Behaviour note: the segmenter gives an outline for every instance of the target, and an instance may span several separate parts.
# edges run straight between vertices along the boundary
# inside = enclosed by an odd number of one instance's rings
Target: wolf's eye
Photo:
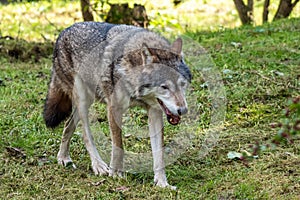
[[[161,85],[161,88],[165,90],[168,90],[170,88],[166,85]]]

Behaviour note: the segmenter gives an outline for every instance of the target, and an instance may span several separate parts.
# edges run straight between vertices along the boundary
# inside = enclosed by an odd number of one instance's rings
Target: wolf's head
[[[191,72],[183,60],[182,53],[182,40],[179,38],[172,44],[170,49],[160,49],[150,48],[144,43],[141,52],[144,67],[139,80],[140,84],[138,90],[138,97],[142,99],[146,102],[151,101],[151,106],[153,106],[153,102],[163,110],[167,117],[168,122],[173,125],[177,125],[180,121],[180,116],[187,113],[188,109],[185,94],[188,85],[191,81]]]

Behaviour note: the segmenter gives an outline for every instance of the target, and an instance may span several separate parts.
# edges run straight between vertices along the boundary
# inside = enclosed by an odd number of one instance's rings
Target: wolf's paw
[[[109,170],[109,176],[114,177],[119,177],[124,178],[124,173],[120,170],[118,170],[111,168]]]
[[[155,185],[159,187],[166,188],[173,190],[177,190],[177,187],[175,186],[170,185],[166,182],[156,182]]]
[[[98,161],[92,161],[92,167],[93,171],[95,174],[96,175],[107,175],[109,173],[109,169],[107,165],[104,161],[100,160],[96,160]]]
[[[75,165],[70,157],[62,157],[58,156],[57,161],[58,159],[58,164],[59,164],[65,167],[70,167],[74,169],[76,169],[76,165]]]
[[[174,186],[172,186],[168,184],[166,176],[164,171],[159,171],[161,172],[156,172],[154,179],[154,182],[156,186],[164,188],[168,188],[174,190],[178,189]]]

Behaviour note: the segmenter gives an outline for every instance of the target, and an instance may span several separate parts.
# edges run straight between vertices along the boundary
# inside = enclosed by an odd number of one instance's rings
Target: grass
[[[203,131],[208,127],[211,113],[211,99],[202,74],[190,63],[195,77],[192,84],[193,92],[197,97],[197,105],[201,112],[197,124],[192,127],[197,133],[190,140],[183,154],[172,164],[167,166],[167,173],[170,184],[178,186],[178,191],[157,188],[153,184],[153,173],[128,173],[124,178],[98,177],[92,174],[89,158],[83,144],[79,127],[72,139],[71,154],[78,169],[63,168],[57,165],[56,156],[63,126],[53,130],[46,129],[41,115],[50,77],[52,41],[57,30],[46,21],[41,20],[36,22],[40,27],[34,34],[26,35],[26,28],[18,36],[18,40],[0,40],[1,51],[0,64],[0,180],[0,199],[198,199],[300,199],[300,172],[299,168],[300,142],[299,138],[292,144],[278,146],[275,150],[269,149],[261,153],[258,158],[247,162],[229,159],[226,154],[230,151],[242,152],[249,151],[251,145],[257,142],[266,143],[276,134],[276,130],[269,127],[270,123],[279,121],[288,99],[299,94],[300,54],[299,43],[300,19],[288,19],[257,27],[223,28],[212,31],[191,31],[184,34],[197,41],[208,51],[222,77],[227,97],[225,125],[219,136],[218,144],[205,156],[199,156],[204,136]],[[141,135],[129,134],[125,137],[125,145],[131,150],[137,149],[142,152],[149,150],[149,141]],[[94,128],[99,128],[108,135],[107,120],[105,116],[105,106],[95,105],[92,116]],[[50,32],[46,43],[35,43],[45,40],[38,34],[44,25],[55,29],[45,29]],[[1,35],[12,35],[18,32],[18,28],[5,32],[5,22],[1,21]],[[172,137],[181,129],[175,130],[167,127],[166,141],[172,143]],[[145,118],[139,117],[134,123],[145,129]],[[65,13],[58,8],[58,18],[68,13],[77,14],[67,7]],[[57,23],[58,30],[70,22],[60,20],[61,24]],[[192,62],[191,58],[187,57],[188,62]],[[28,16],[35,13],[28,12]]]

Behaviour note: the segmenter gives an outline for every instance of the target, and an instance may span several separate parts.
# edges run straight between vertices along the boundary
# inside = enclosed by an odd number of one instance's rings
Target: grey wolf
[[[182,44],[182,39],[178,38],[171,44],[162,36],[139,27],[92,22],[84,22],[75,24],[61,32],[56,42],[54,49],[52,74],[43,114],[47,127],[55,128],[63,121],[68,118],[64,128],[61,144],[57,157],[58,163],[65,166],[71,164],[75,167],[69,153],[70,140],[79,121],[81,120],[83,129],[83,141],[90,156],[93,170],[96,175],[122,175],[123,160],[124,154],[122,140],[122,115],[130,106],[141,106],[147,109],[151,144],[153,159],[154,181],[157,186],[175,188],[168,184],[165,173],[165,166],[163,156],[163,114],[164,112],[169,123],[175,125],[179,124],[182,115],[187,113],[188,109],[185,94],[186,88],[191,80],[191,71],[183,61]],[[112,144],[111,160],[109,167],[101,158],[95,146],[89,124],[88,114],[89,108],[94,101],[99,101],[107,104],[107,112]]]

